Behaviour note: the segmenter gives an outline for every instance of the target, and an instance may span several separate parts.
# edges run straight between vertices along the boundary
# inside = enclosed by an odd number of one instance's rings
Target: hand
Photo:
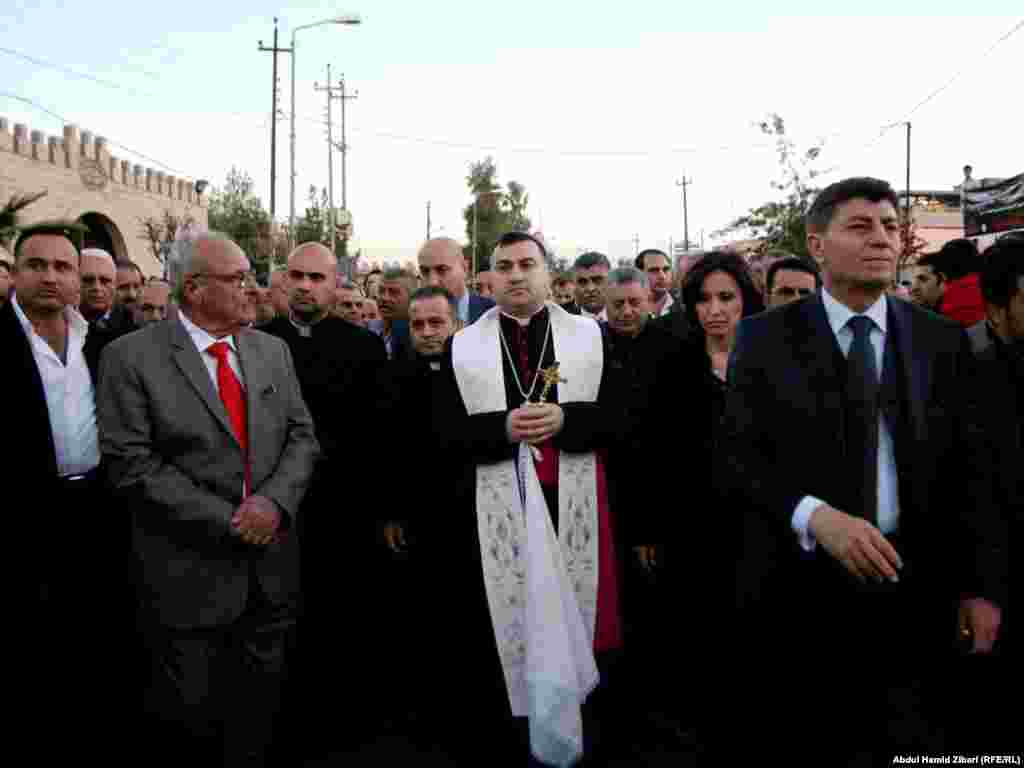
[[[880,583],[884,579],[896,583],[899,579],[897,571],[903,568],[901,557],[875,526],[863,519],[842,512],[824,503],[812,513],[809,522],[809,528],[818,542],[853,575],[863,584],[872,579]]]
[[[254,495],[245,499],[232,518],[232,525],[246,543],[259,546],[266,546],[275,540],[280,522],[280,515],[275,503],[271,500],[262,496]]]
[[[408,546],[404,536],[404,531],[402,525],[396,522],[389,522],[384,527],[384,535],[385,543],[392,552],[399,554],[405,552]]]
[[[506,423],[506,430],[509,441],[513,443],[526,442],[530,444],[538,444],[560,433],[564,425],[564,412],[559,405],[551,403],[543,404],[527,404],[509,412]]]
[[[976,597],[962,600],[959,607],[958,616],[958,625],[961,633],[973,637],[973,643],[971,653],[991,653],[997,638],[1001,621],[1001,611],[998,606],[984,598]]]
[[[633,550],[637,557],[643,569],[649,573],[657,566],[656,547],[648,545],[634,546]]]

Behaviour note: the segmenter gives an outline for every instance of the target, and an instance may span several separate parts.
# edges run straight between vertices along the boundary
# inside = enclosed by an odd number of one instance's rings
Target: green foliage
[[[476,234],[476,265],[478,270],[485,269],[498,238],[510,230],[529,231],[532,222],[527,215],[529,196],[524,185],[515,181],[510,181],[505,190],[497,180],[497,169],[494,159],[489,156],[483,160],[471,164],[465,181],[476,204],[472,202],[463,210],[467,236],[470,245],[465,248],[465,256],[471,260],[473,255],[474,229]]]
[[[752,209],[717,232],[716,236],[742,234],[763,240],[763,249],[779,248],[800,256],[809,257],[806,242],[805,216],[815,196],[820,190],[814,184],[815,179],[824,172],[815,168],[823,147],[823,141],[803,150],[787,135],[784,120],[780,115],[773,113],[757,125],[761,133],[774,140],[780,168],[780,177],[770,183],[780,199],[772,200]]]
[[[163,264],[165,256],[180,227],[194,225],[196,221],[187,210],[183,215],[179,217],[166,208],[160,217],[155,216],[139,218],[140,228],[140,234],[150,245],[152,252],[158,264]]]
[[[242,249],[258,271],[265,272],[273,250],[266,247],[270,235],[271,223],[269,214],[263,207],[260,199],[253,194],[253,181],[248,173],[233,167],[228,174],[224,187],[219,189],[215,188],[210,195],[208,214],[209,229],[225,233]]]

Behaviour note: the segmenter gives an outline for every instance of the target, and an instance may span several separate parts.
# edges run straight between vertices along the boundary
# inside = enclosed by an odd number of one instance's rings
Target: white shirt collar
[[[885,335],[887,328],[887,307],[886,294],[883,292],[879,299],[863,313],[856,313],[833,297],[826,288],[822,288],[821,295],[826,314],[831,328],[836,336],[844,328],[852,317],[862,314],[870,318],[881,332]]]
[[[669,314],[671,308],[675,302],[675,300],[671,293],[672,292],[666,292],[666,299],[658,315],[659,317]]]
[[[459,319],[465,322],[469,322],[469,291],[465,290],[461,298],[458,299],[458,306],[457,311]]]
[[[213,336],[209,333],[192,322],[183,310],[178,313],[181,322],[186,331],[194,342],[200,353],[205,353],[208,348],[217,342],[224,341],[237,355],[237,349],[234,336],[229,335],[219,339]]]
[[[88,333],[89,329],[89,325],[82,315],[73,306],[64,306],[63,315],[68,325],[69,331],[76,336],[80,336],[84,338]],[[10,299],[17,317],[26,335],[30,335],[35,333],[34,327],[18,303],[16,294],[12,294]]]

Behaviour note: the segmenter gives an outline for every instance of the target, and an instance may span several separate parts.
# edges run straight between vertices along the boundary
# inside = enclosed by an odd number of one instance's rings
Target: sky
[[[755,127],[769,112],[778,112],[801,148],[823,139],[823,183],[852,175],[874,175],[905,187],[906,130],[899,121],[911,121],[911,187],[946,190],[961,180],[963,164],[973,164],[976,178],[1024,172],[1019,81],[1024,12],[1019,0],[992,0],[972,5],[944,0],[860,1],[853,16],[825,13],[824,4],[785,0],[760,8],[732,0],[698,4],[648,0],[627,3],[527,0],[501,4],[460,0],[350,0],[288,3],[179,0],[175,3],[33,0],[9,0],[0,7],[0,116],[58,136],[66,120],[139,154],[114,146],[112,154],[220,186],[233,165],[249,173],[265,206],[269,207],[272,56],[256,49],[272,43],[274,15],[280,19],[280,46],[289,47],[293,28],[344,14],[360,14],[360,26],[323,25],[296,34],[296,213],[302,216],[310,186],[327,187],[326,95],[313,87],[325,85],[327,64],[359,95],[347,103],[347,195],[357,243],[370,262],[411,260],[426,234],[426,205],[431,202],[432,233],[467,239],[461,211],[471,200],[465,181],[470,163],[494,156],[500,182],[519,181],[529,192],[529,216],[561,256],[572,257],[582,248],[601,250],[616,260],[684,236],[680,179],[686,177],[690,240],[715,245],[712,234],[751,207],[773,198],[778,169],[774,147]],[[289,126],[284,116],[277,128],[276,216],[288,220]],[[290,113],[290,56],[279,56],[279,111]],[[334,200],[341,206],[341,157],[334,153]],[[334,139],[340,141],[339,108],[333,103]]]

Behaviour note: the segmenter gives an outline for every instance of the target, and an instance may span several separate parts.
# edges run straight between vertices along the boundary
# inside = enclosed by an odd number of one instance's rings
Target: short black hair
[[[732,276],[739,286],[743,302],[742,316],[746,317],[763,311],[765,307],[763,298],[753,282],[748,265],[739,255],[727,252],[713,252],[702,257],[688,272],[682,288],[681,296],[686,316],[691,328],[695,330],[697,336],[703,335],[697,315],[696,307],[700,299],[704,281],[712,273],[718,271],[724,272]]]
[[[535,244],[540,252],[545,264],[547,264],[548,256],[549,255],[547,249],[540,239],[527,232],[513,230],[504,233],[498,239],[495,245],[495,250],[516,244],[529,241]]]
[[[886,201],[890,202],[896,210],[899,210],[899,202],[895,192],[888,182],[870,177],[851,177],[828,186],[818,194],[806,215],[805,220],[806,227],[809,232],[821,233],[827,230],[839,205],[853,199],[865,199],[875,203]]]
[[[1020,288],[1019,281],[1024,274],[1024,237],[1007,238],[1003,237],[984,252],[985,261],[981,276],[981,288],[984,301],[988,304],[1003,308],[1007,307]]]
[[[38,235],[53,235],[64,237],[74,246],[76,253],[80,255],[83,245],[85,235],[88,231],[88,227],[79,222],[65,221],[49,221],[39,223],[21,229],[14,247],[13,255],[15,264],[17,264],[21,251],[25,243],[31,238]]]
[[[451,311],[453,318],[457,318],[458,308],[458,300],[449,291],[442,287],[438,286],[425,286],[419,288],[412,293],[409,303],[410,309],[414,302],[434,298],[444,298],[447,302]]]
[[[918,265],[931,267],[936,273],[940,273],[948,280],[956,280],[979,271],[982,265],[982,260],[976,245],[974,241],[964,238],[959,238],[946,242],[940,250],[919,260]]]
[[[606,255],[602,253],[594,251],[589,251],[578,256],[573,265],[573,270],[582,269],[587,269],[599,266],[606,266],[610,271],[611,267],[610,261]]]
[[[659,249],[651,248],[640,251],[637,255],[634,264],[637,269],[645,270],[645,258],[649,255],[659,255],[664,257],[671,267],[671,260],[665,252]]]
[[[794,256],[790,256],[773,262],[769,267],[765,277],[766,293],[770,295],[772,291],[776,274],[778,271],[785,270],[802,272],[813,275],[815,278],[816,289],[820,290],[821,286],[821,278],[820,273],[815,264],[808,260]]]

